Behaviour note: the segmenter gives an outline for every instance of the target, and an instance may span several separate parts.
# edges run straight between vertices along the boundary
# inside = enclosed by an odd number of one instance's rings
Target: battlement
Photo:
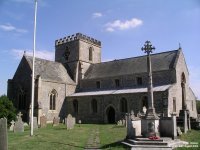
[[[77,34],[73,34],[73,35],[62,38],[55,41],[55,46],[56,46],[69,42],[76,40],[79,40],[80,39],[91,43],[96,45],[101,46],[101,41],[99,41],[95,39],[88,36],[84,35],[80,33],[75,33]]]

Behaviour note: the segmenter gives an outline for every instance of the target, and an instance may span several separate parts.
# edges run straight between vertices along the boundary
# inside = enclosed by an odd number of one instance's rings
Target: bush
[[[198,100],[196,101],[197,109],[198,114],[200,114],[200,100]]]
[[[3,117],[7,118],[7,122],[9,126],[11,121],[16,119],[16,110],[14,106],[13,105],[12,101],[10,101],[6,95],[2,95],[1,97],[0,95],[0,118],[5,118]]]

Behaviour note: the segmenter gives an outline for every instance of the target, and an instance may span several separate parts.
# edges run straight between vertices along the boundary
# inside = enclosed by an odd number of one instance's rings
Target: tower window
[[[142,77],[138,77],[136,78],[137,82],[137,85],[142,85],[143,84],[142,79]]]
[[[73,102],[74,113],[77,114],[78,112],[78,101],[75,99]]]
[[[66,47],[66,49],[64,53],[64,56],[67,61],[68,61],[70,53],[69,47]]]
[[[115,85],[116,87],[120,87],[120,83],[119,79],[115,79]]]
[[[93,113],[97,113],[97,103],[96,99],[93,99],[92,102],[92,111]]]
[[[52,92],[50,94],[50,110],[56,110],[56,97],[57,93],[56,90],[52,90]]]
[[[89,49],[89,61],[92,61],[93,57],[93,48],[91,46]]]
[[[100,86],[100,81],[97,81],[96,84],[96,88],[98,88],[99,90]]]

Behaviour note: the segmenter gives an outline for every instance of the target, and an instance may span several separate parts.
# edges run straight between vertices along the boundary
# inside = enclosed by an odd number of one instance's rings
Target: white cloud
[[[119,20],[116,20],[112,22],[110,22],[105,25],[106,27],[106,31],[111,32],[115,31],[116,30],[125,30],[133,28],[135,28],[142,25],[143,23],[143,21],[139,19],[135,18],[131,18],[133,19],[123,21]]]
[[[199,100],[200,98],[200,67],[190,66],[189,65],[190,75],[190,83],[191,87],[195,94],[198,98]]]
[[[45,50],[36,50],[36,54],[35,52],[36,57],[48,60],[54,60],[54,52]],[[34,55],[33,54],[32,50],[28,50],[16,49],[12,49],[11,51],[13,56],[17,59],[21,59],[24,53],[25,51],[26,53],[26,55],[30,56]]]
[[[28,31],[24,29],[17,28],[14,26],[8,23],[9,24],[2,24],[0,25],[0,29],[7,32],[12,32],[12,31],[20,33],[27,33]]]
[[[94,12],[96,13],[93,13],[93,18],[99,18],[103,16],[102,13],[98,12]]]

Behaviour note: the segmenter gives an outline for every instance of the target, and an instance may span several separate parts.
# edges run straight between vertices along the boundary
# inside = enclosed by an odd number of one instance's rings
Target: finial
[[[24,55],[26,55],[26,51],[24,51]]]
[[[181,47],[180,41],[179,43],[179,50],[183,49]]]

